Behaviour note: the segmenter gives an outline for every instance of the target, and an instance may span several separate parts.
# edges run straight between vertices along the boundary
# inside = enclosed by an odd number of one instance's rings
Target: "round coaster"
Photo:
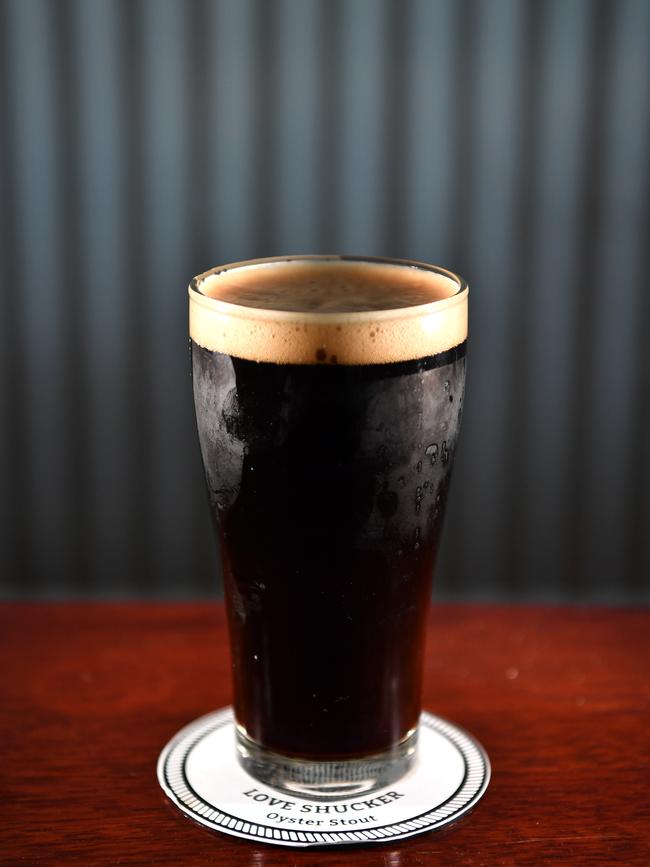
[[[157,771],[159,783],[167,795],[181,811],[203,825],[230,835],[277,845],[299,847],[327,846],[391,841],[434,830],[455,820],[471,809],[484,794],[490,778],[490,762],[481,745],[462,729],[425,711],[421,717],[417,760],[412,769],[396,783],[365,796],[323,801],[311,800],[279,792],[256,781],[242,769],[236,757],[234,720],[231,708],[224,708],[194,721],[180,731],[164,748],[159,758]]]

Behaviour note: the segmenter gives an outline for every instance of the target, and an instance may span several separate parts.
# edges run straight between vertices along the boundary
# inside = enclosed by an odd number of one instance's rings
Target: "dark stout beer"
[[[466,290],[443,271],[384,263],[315,258],[250,265],[204,275],[192,284],[192,366],[199,435],[211,505],[221,546],[232,655],[235,713],[241,732],[255,744],[286,756],[318,761],[352,759],[389,751],[415,731],[419,715],[425,629],[433,571],[462,408],[465,371]]]

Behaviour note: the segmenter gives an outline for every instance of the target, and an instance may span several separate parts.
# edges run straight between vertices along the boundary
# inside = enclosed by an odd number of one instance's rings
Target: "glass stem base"
[[[290,794],[316,800],[344,798],[368,793],[392,784],[402,777],[411,768],[416,756],[418,732],[417,727],[390,751],[356,759],[325,761],[316,761],[285,756],[262,747],[252,741],[238,727],[237,732],[237,751],[239,762],[249,775],[271,787]]]

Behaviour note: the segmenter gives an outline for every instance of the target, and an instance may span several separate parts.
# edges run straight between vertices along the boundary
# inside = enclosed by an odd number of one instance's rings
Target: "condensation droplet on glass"
[[[444,383],[444,388],[445,392],[449,392],[450,388],[450,383],[447,379]]]
[[[438,443],[432,443],[426,448],[425,455],[430,457],[432,466],[436,464],[438,455]]]
[[[421,472],[422,470],[422,461],[418,461],[417,466],[416,465],[417,472]]]

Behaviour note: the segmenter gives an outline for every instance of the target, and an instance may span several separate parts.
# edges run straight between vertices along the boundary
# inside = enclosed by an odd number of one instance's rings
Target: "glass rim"
[[[465,299],[469,291],[467,281],[457,273],[441,266],[418,260],[401,258],[340,254],[295,254],[289,255],[248,259],[216,266],[194,277],[190,282],[188,289],[190,301],[222,314],[252,318],[268,318],[270,311],[275,319],[323,322],[345,319],[360,320],[370,318],[374,320],[425,314],[446,309]],[[292,311],[249,306],[208,296],[201,289],[201,285],[211,277],[231,271],[240,269],[285,263],[326,261],[386,265],[426,272],[446,278],[456,285],[456,289],[451,295],[422,303],[376,310],[349,311],[345,313]]]

